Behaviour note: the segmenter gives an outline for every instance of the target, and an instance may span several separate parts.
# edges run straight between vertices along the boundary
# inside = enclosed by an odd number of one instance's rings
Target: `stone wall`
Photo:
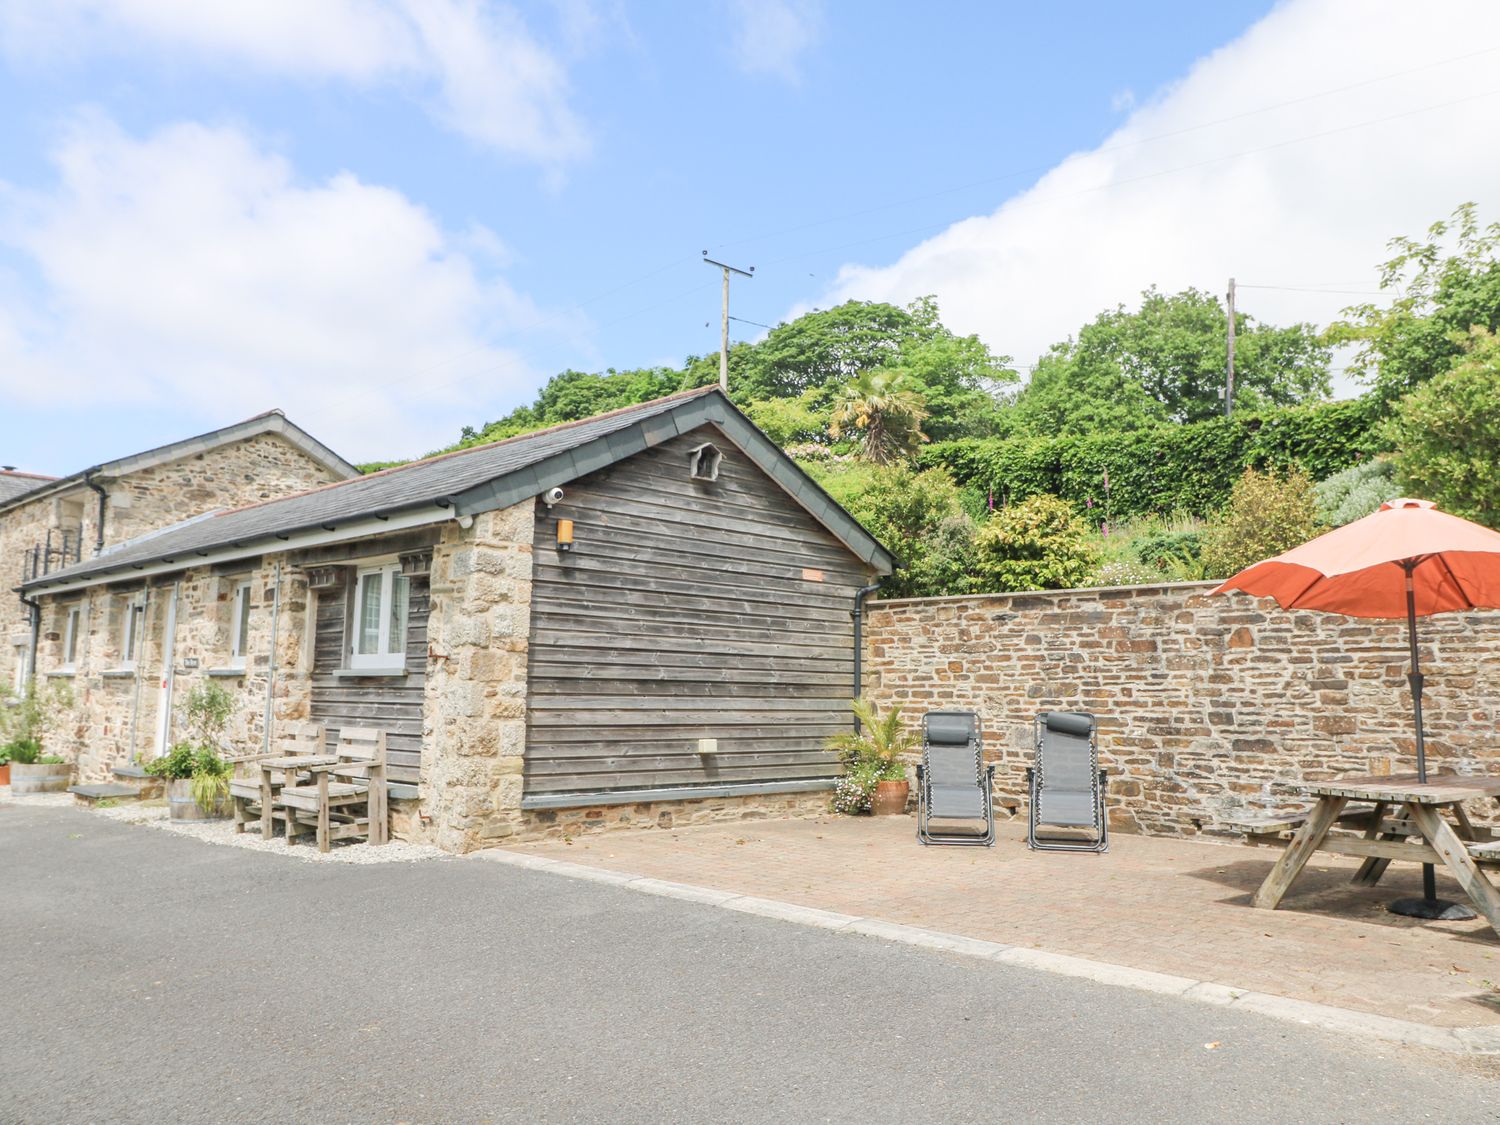
[[[234,695],[236,707],[223,741],[235,753],[259,753],[264,741],[268,675],[273,665],[272,622],[279,558],[267,558],[230,574],[199,567],[157,584],[91,588],[86,594],[45,599],[38,662],[41,683],[66,690],[72,700],[47,748],[75,762],[77,782],[108,781],[113,767],[156,752],[159,740],[165,636],[175,586],[176,595],[174,668],[170,718],[164,737],[167,746],[183,738],[182,708],[195,683],[211,679]],[[309,698],[310,659],[306,581],[282,563],[280,577],[280,610],[275,615],[274,676],[270,701],[276,723],[306,718]],[[251,581],[252,597],[245,668],[229,668],[230,596],[237,583]],[[122,667],[123,618],[131,601],[144,598],[146,607],[141,646],[134,670]],[[62,647],[67,609],[80,605],[83,614],[74,667],[64,666]]]
[[[99,478],[109,494],[105,515],[104,543],[108,546],[213,510],[236,507],[303,491],[341,478],[332,470],[277,434],[260,434],[113,479]],[[8,690],[14,679],[18,645],[30,644],[27,611],[10,589],[20,580],[24,552],[46,539],[48,528],[76,527],[79,519],[83,558],[92,557],[97,536],[98,497],[82,485],[56,496],[24,504],[0,514],[0,620],[0,698]],[[48,666],[39,658],[38,669]]]
[[[396,830],[409,838],[430,840],[448,851],[465,852],[513,837],[523,818],[520,807],[525,736],[526,685],[532,575],[533,500],[475,516],[469,529],[449,520],[433,555],[431,578],[432,607],[428,623],[429,663],[425,686],[420,815],[398,808]]]
[[[1111,824],[1125,830],[1177,836],[1212,830],[1234,810],[1283,808],[1305,803],[1297,782],[1359,772],[1401,772],[1415,769],[1405,624],[1282,610],[1246,595],[1209,596],[1210,584],[871,602],[866,625],[866,693],[882,707],[900,702],[915,722],[928,708],[955,707],[980,711],[989,759],[998,762],[996,789],[1000,803],[1024,806],[1024,770],[1032,758],[1032,718],[1043,709],[1083,709],[1099,716],[1101,756],[1110,773]],[[1500,612],[1472,612],[1433,617],[1420,621],[1429,761],[1435,769],[1500,773]]]
[[[343,478],[277,434],[265,433],[226,444],[167,463],[145,468],[104,484],[110,494],[105,517],[105,543],[114,544],[203,513],[224,508],[235,508],[289,495]],[[85,512],[85,551],[91,551],[95,511]]]

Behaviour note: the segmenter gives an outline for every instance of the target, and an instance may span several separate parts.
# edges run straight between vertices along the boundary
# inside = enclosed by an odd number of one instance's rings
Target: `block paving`
[[[511,849],[601,868],[1055,952],[1443,1027],[1500,1026],[1500,940],[1483,922],[1423,923],[1387,913],[1384,905],[1395,897],[1420,893],[1420,868],[1394,864],[1378,888],[1349,886],[1357,861],[1319,855],[1275,912],[1251,908],[1250,898],[1277,856],[1272,849],[1185,839],[1116,834],[1107,855],[1030,852],[1020,822],[1003,823],[994,848],[928,848],[916,842],[912,817],[850,818],[827,816],[600,835]],[[1461,891],[1439,872],[1439,894],[1463,902]]]

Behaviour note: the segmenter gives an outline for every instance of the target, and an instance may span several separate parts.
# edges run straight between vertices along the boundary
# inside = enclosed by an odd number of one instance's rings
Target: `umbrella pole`
[[[1409,560],[1400,564],[1405,572],[1410,666],[1408,677],[1414,711],[1418,783],[1426,783],[1427,779],[1422,701],[1424,678],[1420,670],[1417,636],[1413,572],[1418,560]],[[1393,913],[1432,920],[1466,920],[1477,916],[1462,904],[1437,899],[1434,864],[1423,863],[1423,897],[1399,899],[1389,904],[1388,910]]]

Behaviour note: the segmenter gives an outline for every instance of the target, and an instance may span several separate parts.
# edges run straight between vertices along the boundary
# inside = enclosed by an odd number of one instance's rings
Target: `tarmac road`
[[[1395,1119],[1500,1120],[1500,1063],[1458,1059],[1330,1035],[1245,1013],[745,915],[471,859],[360,866],[316,864],[208,844],[74,810],[0,805],[0,940],[8,983],[0,987],[0,1122],[958,1121],[1325,1122]]]

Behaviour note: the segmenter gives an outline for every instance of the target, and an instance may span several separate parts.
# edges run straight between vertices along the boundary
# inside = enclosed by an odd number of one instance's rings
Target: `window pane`
[[[409,578],[393,572],[392,577],[394,590],[391,602],[391,611],[389,627],[387,653],[398,656],[404,656],[407,626],[409,591]]]
[[[247,650],[247,643],[250,609],[250,586],[240,587],[237,593],[237,603],[236,608],[237,618],[232,656],[240,657],[244,656]]]
[[[66,638],[64,658],[64,664],[72,665],[75,661],[77,641],[77,634],[80,610],[73,609],[68,612],[66,628]]]
[[[374,655],[380,652],[379,638],[384,574],[380,572],[370,572],[361,576],[358,593],[356,653],[363,655]]]

